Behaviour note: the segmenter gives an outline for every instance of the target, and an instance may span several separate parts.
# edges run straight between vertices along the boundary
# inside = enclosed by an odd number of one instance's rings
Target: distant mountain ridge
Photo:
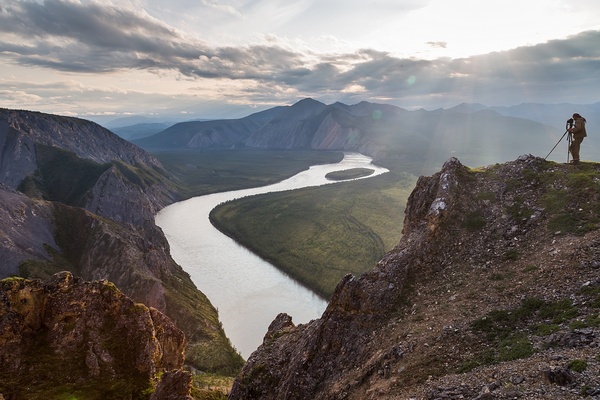
[[[237,145],[243,142],[246,138],[279,113],[281,107],[276,107],[271,109],[253,114],[247,117],[239,119],[202,121],[191,121],[178,123],[154,135],[133,141],[136,144],[144,148],[154,149],[192,148],[215,147],[229,147]]]
[[[173,148],[211,148],[241,146],[260,148],[293,149],[317,149],[357,151],[379,160],[390,158],[414,161],[427,154],[427,161],[438,165],[455,155],[469,165],[483,165],[510,160],[527,153],[545,156],[562,134],[565,121],[577,110],[588,115],[588,123],[600,118],[600,104],[587,106],[565,105],[549,106],[528,104],[512,107],[489,107],[478,104],[462,104],[451,109],[427,110],[408,110],[391,105],[363,102],[353,105],[347,105],[339,102],[328,105],[312,99],[304,99],[290,106],[277,107],[236,120],[202,121],[177,124],[160,133],[134,142],[144,148],[150,149]],[[590,141],[584,141],[582,154],[586,157],[600,157],[600,151],[588,148]]]
[[[110,130],[119,136],[129,141],[135,140],[150,136],[160,132],[168,128],[171,125],[164,123],[141,123],[137,124],[121,127],[110,128]]]
[[[526,103],[510,106],[495,106],[489,107],[481,104],[463,103],[450,109],[451,110],[469,113],[487,109],[495,111],[502,115],[532,120],[543,124],[560,128],[564,127],[567,120],[576,112],[585,117],[588,122],[597,125],[600,121],[600,102],[592,104],[574,104],[568,103],[554,104]]]

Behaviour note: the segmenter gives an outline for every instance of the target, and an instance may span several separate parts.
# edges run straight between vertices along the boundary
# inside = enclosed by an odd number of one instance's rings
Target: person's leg
[[[573,138],[573,140],[570,147],[570,150],[572,157],[574,163],[578,163],[580,159],[580,146],[583,139],[584,138]]]

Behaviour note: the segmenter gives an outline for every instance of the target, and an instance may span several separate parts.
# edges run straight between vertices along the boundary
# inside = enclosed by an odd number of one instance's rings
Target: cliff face
[[[45,246],[57,247],[54,237],[54,227],[52,221],[53,211],[46,201],[34,200],[9,189],[3,191],[0,186],[0,260],[0,277],[5,277],[17,274],[19,264],[24,260],[30,258],[45,260],[50,258]]]
[[[47,278],[60,271],[68,271],[87,280],[108,279],[128,296],[169,315],[186,334],[188,341],[188,361],[200,369],[230,373],[240,367],[243,361],[231,346],[220,325],[217,311],[195,286],[188,275],[170,257],[168,244],[162,232],[154,223],[154,216],[159,209],[175,200],[168,175],[157,160],[142,150],[93,123],[77,119],[24,111],[0,110],[0,278],[15,275],[31,278]]]
[[[62,148],[76,154],[79,158],[88,159],[98,163],[104,163],[118,160],[131,165],[145,165],[151,167],[162,168],[161,164],[151,155],[95,123],[81,119],[27,111],[0,109],[0,147],[2,151],[2,175],[6,176],[8,171],[12,172],[11,176],[16,180],[24,178],[21,170],[15,167],[21,162],[28,163],[35,168],[35,155],[34,144],[42,144],[48,146]]]
[[[29,399],[48,398],[58,394],[89,398],[147,398],[149,393],[159,382],[159,373],[183,368],[185,336],[166,316],[155,309],[149,308],[126,297],[112,284],[105,281],[85,282],[68,273],[59,273],[46,282],[12,278],[0,282],[0,394],[9,399]],[[182,372],[178,379],[181,385],[190,389],[190,375]]]
[[[89,121],[33,112],[0,109],[0,182],[12,189],[19,189],[29,195],[84,208],[97,214],[121,222],[137,224],[152,219],[157,211],[174,200],[166,172],[158,161],[146,152],[98,125]],[[133,205],[138,207],[132,212]]]
[[[598,211],[600,168],[599,164],[585,164],[575,168],[528,156],[513,162],[470,171],[454,158],[448,161],[437,175],[420,178],[405,209],[404,235],[397,247],[383,258],[372,271],[359,277],[347,276],[339,284],[322,318],[296,327],[285,313],[275,318],[258,350],[253,353],[235,382],[230,399],[348,399],[527,398],[573,398],[600,393],[598,349],[600,336],[600,234],[597,216]]]

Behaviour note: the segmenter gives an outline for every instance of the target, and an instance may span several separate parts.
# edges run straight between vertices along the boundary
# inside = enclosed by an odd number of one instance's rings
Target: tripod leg
[[[561,137],[559,140],[550,151],[544,159],[545,161],[548,157],[554,150],[558,145],[560,142],[568,132],[567,130]]]

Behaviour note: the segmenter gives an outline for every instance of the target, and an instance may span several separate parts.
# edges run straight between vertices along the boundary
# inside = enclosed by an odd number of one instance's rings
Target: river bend
[[[197,197],[170,205],[156,214],[156,224],[161,227],[170,245],[172,258],[190,275],[193,282],[210,300],[217,309],[225,331],[234,346],[245,359],[260,345],[269,325],[279,313],[284,312],[292,316],[294,323],[305,323],[320,317],[327,303],[321,298],[283,273],[271,264],[259,257],[216,229],[209,221],[209,212],[219,204],[230,200],[253,195],[335,183],[325,178],[326,173],[354,168],[369,168],[375,171],[370,178],[389,171],[371,164],[371,158],[357,153],[345,153],[344,158],[340,163],[313,166],[281,182],[263,187],[211,194]]]

